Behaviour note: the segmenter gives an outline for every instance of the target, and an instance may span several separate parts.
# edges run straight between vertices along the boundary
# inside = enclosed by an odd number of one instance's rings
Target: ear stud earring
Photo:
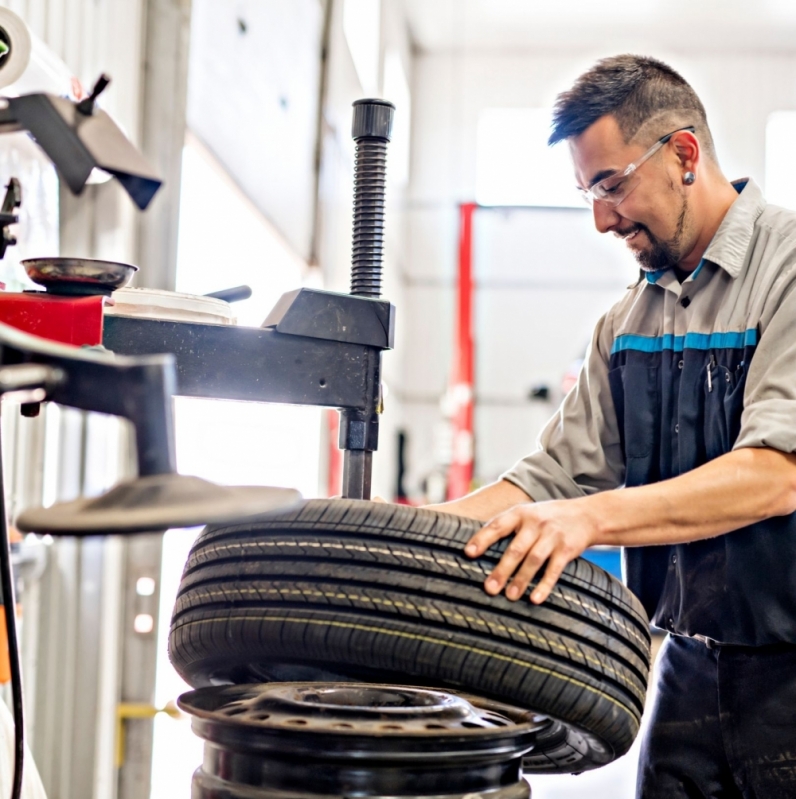
[[[683,176],[683,183],[686,185],[691,185],[695,182],[696,178],[696,174],[688,170]]]

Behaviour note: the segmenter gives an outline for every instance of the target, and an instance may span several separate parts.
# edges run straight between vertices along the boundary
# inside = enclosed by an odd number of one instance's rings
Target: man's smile
[[[640,227],[636,227],[627,231],[616,231],[615,235],[623,240],[628,245],[637,238],[639,233],[640,233],[644,230]]]

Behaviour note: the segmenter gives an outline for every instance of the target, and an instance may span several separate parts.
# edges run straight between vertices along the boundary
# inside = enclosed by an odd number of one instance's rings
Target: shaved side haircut
[[[600,60],[589,70],[578,78],[572,88],[557,97],[553,115],[553,129],[548,141],[550,145],[578,136],[604,115],[611,115],[616,119],[626,143],[636,140],[645,145],[650,145],[658,138],[676,128],[692,125],[707,155],[716,162],[715,150],[704,107],[694,90],[680,74],[668,65],[654,58],[625,54]]]

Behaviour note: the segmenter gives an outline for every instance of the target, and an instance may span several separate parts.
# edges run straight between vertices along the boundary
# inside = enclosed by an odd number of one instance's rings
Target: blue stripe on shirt
[[[655,284],[668,270],[669,272],[669,267],[668,267],[655,271],[649,272],[645,272],[645,277],[648,283]]]
[[[612,344],[611,355],[625,350],[630,350],[653,353],[668,350],[675,352],[681,352],[685,349],[707,350],[714,349],[734,349],[757,345],[757,330],[752,328],[742,332],[689,333],[684,336],[675,336],[671,334],[655,337],[649,337],[637,335],[621,335]]]
[[[696,279],[703,267],[705,262],[704,258],[700,260],[698,265],[691,275],[691,279],[692,283]]]

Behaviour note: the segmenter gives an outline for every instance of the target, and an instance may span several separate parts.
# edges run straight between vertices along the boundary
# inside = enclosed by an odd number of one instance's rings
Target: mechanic
[[[796,213],[767,204],[753,180],[730,181],[721,173],[703,105],[689,84],[672,68],[652,58],[624,55],[599,61],[557,99],[550,142],[568,141],[580,190],[592,206],[596,230],[623,238],[641,266],[641,280],[599,321],[577,383],[540,436],[536,450],[490,486],[436,509],[490,521],[468,542],[465,552],[475,558],[501,538],[515,536],[484,585],[488,592],[519,600],[539,572],[530,600],[543,603],[567,563],[593,545],[622,546],[625,578],[659,628],[669,631],[658,660],[656,693],[642,741],[637,797],[737,797],[767,799],[796,795],[796,456]]]

